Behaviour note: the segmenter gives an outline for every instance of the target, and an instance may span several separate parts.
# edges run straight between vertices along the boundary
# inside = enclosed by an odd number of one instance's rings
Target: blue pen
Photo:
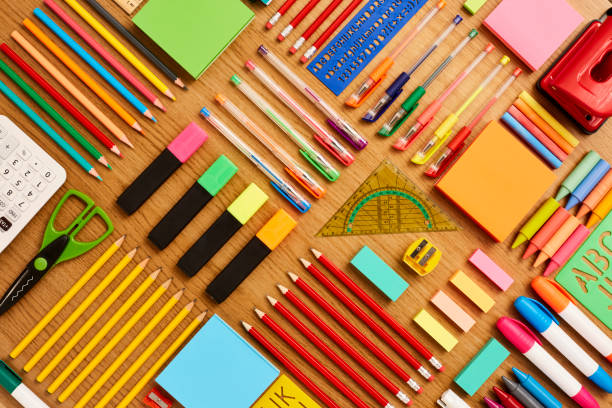
[[[512,370],[521,385],[535,398],[546,408],[562,408],[562,404],[547,390],[540,384],[531,376],[513,367]]]
[[[542,304],[537,300],[521,296],[515,300],[514,305],[517,310],[529,323],[538,332],[546,339],[568,360],[581,372],[600,388],[608,393],[612,393],[612,377],[575,342],[565,331],[560,328],[559,323],[552,313]]]
[[[502,115],[501,120],[509,127],[529,146],[538,153],[538,155],[548,163],[552,167],[556,169],[560,167],[562,163],[560,159],[558,158],[530,132],[512,116],[507,111]]]
[[[149,109],[138,99],[120,82],[95,59],[73,39],[49,17],[39,8],[35,8],[33,14],[52,31],[82,59],[93,69],[126,100],[143,115],[155,122],[157,122]]]
[[[578,204],[582,202],[595,187],[610,170],[610,164],[601,158],[597,163],[571,194],[566,204],[565,209],[569,210]]]
[[[364,115],[363,120],[370,122],[376,121],[387,109],[403,91],[403,86],[407,83],[411,76],[420,66],[438,47],[463,19],[460,15],[456,15],[449,26],[443,31],[430,47],[407,72],[402,72],[390,86],[386,89],[385,93],[374,106]]]

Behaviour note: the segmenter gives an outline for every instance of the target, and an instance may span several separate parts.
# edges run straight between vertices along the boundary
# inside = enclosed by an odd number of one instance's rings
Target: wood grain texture
[[[186,81],[189,91],[182,91],[148,64],[179,98],[175,103],[160,95],[169,112],[154,111],[160,124],[138,118],[145,130],[145,137],[121,125],[136,146],[135,150],[119,145],[126,157],[121,160],[107,153],[114,170],[98,169],[105,181],[99,184],[81,172],[53,143],[4,97],[0,97],[0,109],[57,159],[68,170],[68,180],[63,188],[0,256],[0,288],[5,289],[39,247],[44,227],[58,199],[70,187],[90,194],[111,215],[117,230],[107,241],[92,252],[54,268],[16,307],[0,317],[0,358],[6,359],[18,371],[118,259],[136,245],[141,247],[135,261],[152,255],[148,273],[158,265],[164,267],[159,283],[171,276],[175,279],[162,302],[183,285],[188,289],[179,306],[197,297],[196,309],[218,313],[241,334],[240,320],[247,320],[264,333],[342,406],[351,404],[257,320],[251,309],[256,306],[267,312],[304,344],[308,343],[264,300],[267,293],[283,301],[275,286],[278,281],[305,298],[286,276],[287,271],[296,272],[316,288],[372,339],[378,339],[302,270],[298,257],[312,260],[308,247],[321,249],[381,303],[444,362],[447,371],[437,374],[434,383],[427,383],[404,362],[400,363],[425,389],[419,397],[410,392],[418,407],[433,407],[440,394],[450,387],[465,397],[451,380],[492,335],[513,352],[487,383],[468,401],[476,408],[493,385],[501,385],[500,375],[510,375],[512,365],[536,376],[560,401],[571,406],[572,402],[511,347],[493,326],[498,317],[505,314],[517,317],[511,303],[519,295],[536,296],[527,284],[541,271],[530,268],[532,260],[520,261],[521,250],[509,251],[510,240],[497,244],[434,190],[431,180],[422,176],[423,168],[409,164],[410,157],[431,131],[404,154],[391,149],[392,141],[374,135],[393,109],[374,125],[359,121],[369,104],[352,111],[342,103],[369,72],[366,68],[340,97],[336,98],[299,64],[297,55],[290,57],[286,52],[296,38],[329,2],[321,2],[304,23],[283,43],[277,44],[275,36],[306,1],[300,1],[272,31],[265,31],[264,24],[282,3],[278,0],[268,7],[258,3],[249,3],[257,18],[197,82],[190,79],[167,57],[163,59]],[[253,58],[321,121],[325,118],[255,53],[261,42],[270,47],[339,110],[371,141],[369,147],[356,154],[356,163],[343,170],[339,181],[327,184],[328,192],[307,214],[299,216],[273,190],[265,178],[219,134],[197,115],[203,105],[211,108],[271,162],[273,158],[213,102],[215,94],[221,91],[240,106],[294,155],[296,147],[229,83],[230,75],[238,73],[258,90],[308,138],[312,133],[244,69],[245,59]],[[463,229],[455,232],[326,238],[313,238],[317,231],[384,158],[389,158],[440,205]],[[459,13],[466,19],[406,85],[406,93],[423,80],[473,26],[482,32],[429,89],[423,103],[428,104],[489,41],[499,47],[447,101],[432,127],[460,104],[507,50],[480,23],[500,0],[489,0],[475,17],[463,12],[461,0],[449,0],[445,9],[412,43],[388,74],[391,79],[412,64],[453,16]],[[226,302],[216,306],[204,293],[204,288],[279,207],[287,209],[300,220],[297,228]],[[114,203],[118,195],[191,120],[209,132],[209,141],[136,213],[128,218]],[[269,194],[270,200],[195,278],[187,279],[175,265],[178,259],[249,183],[254,181]],[[240,169],[238,173],[166,250],[158,251],[145,239],[149,231],[194,181],[221,154],[226,154]],[[486,116],[486,121],[499,117],[522,89],[528,90],[582,141],[557,174],[560,182],[588,150],[595,149],[605,158],[612,159],[609,139],[612,127],[609,123],[593,136],[584,136],[546,100],[536,93],[534,85],[541,72],[532,73],[519,63],[525,72]],[[129,234],[123,248],[16,360],[10,360],[7,354],[115,238],[124,233]],[[388,301],[348,264],[353,255],[366,243],[412,285],[395,304]],[[0,37],[38,70],[39,66],[9,38],[11,31],[17,30],[42,49],[38,42],[20,25],[24,17],[31,18],[34,7],[44,7],[40,0],[0,1]],[[421,235],[431,239],[444,254],[435,272],[420,278],[401,264],[401,257],[409,244]],[[462,269],[494,297],[497,305],[485,315],[448,284],[448,277],[458,269]],[[508,292],[500,292],[467,262],[468,256],[480,247],[516,280]],[[467,334],[463,334],[427,301],[439,289],[443,289],[478,321]],[[424,307],[461,340],[451,353],[447,353],[410,321]],[[52,406],[60,404],[43,390],[67,363],[63,362],[43,384],[36,384],[35,377],[52,356],[48,354],[30,374],[22,373],[25,382]],[[611,5],[606,0],[567,0],[588,20],[598,17]],[[590,383],[546,343],[547,348],[596,396],[602,407],[612,405],[612,399]],[[372,407],[375,402],[309,344],[309,349]],[[64,405],[72,405],[112,361],[107,358]],[[133,31],[137,32],[126,14],[110,0],[100,2]],[[415,19],[369,64],[371,69],[415,25]],[[563,327],[608,370],[612,367],[563,323]],[[154,361],[150,360],[114,399],[115,405]],[[488,91],[463,114],[462,121],[472,117],[492,91]],[[72,334],[104,299],[99,299],[67,334]],[[101,391],[107,391],[136,356],[132,356]],[[18,406],[3,390],[0,394],[0,407]],[[355,367],[398,407],[398,403],[359,367]],[[399,382],[392,373],[369,356],[393,381]],[[106,317],[85,337],[86,341],[106,321]],[[504,78],[518,62],[514,60],[504,71]],[[83,342],[67,356],[72,359],[83,346]],[[373,103],[390,79],[367,102]],[[376,342],[392,356],[396,356],[384,343]],[[345,333],[325,315],[324,319],[334,328]],[[67,340],[63,339],[51,351],[56,353]],[[68,118],[78,130],[86,132],[77,122]],[[45,50],[44,54],[59,66],[59,62]],[[152,338],[147,339],[137,352],[142,352]],[[145,43],[155,48],[141,33],[137,34]],[[83,22],[60,1],[70,15]],[[323,317],[323,310],[308,302]],[[124,348],[134,335],[119,344]],[[142,322],[134,328],[134,334],[144,326]],[[503,80],[501,75],[494,82],[495,87]],[[84,29],[101,40],[88,26]],[[137,399],[130,406],[143,406]],[[163,324],[179,311],[177,307]],[[163,344],[169,345],[178,332]],[[103,293],[107,296],[117,283]],[[42,76],[56,84],[45,72]],[[89,97],[93,94],[81,86]],[[104,44],[120,60],[120,56]]]

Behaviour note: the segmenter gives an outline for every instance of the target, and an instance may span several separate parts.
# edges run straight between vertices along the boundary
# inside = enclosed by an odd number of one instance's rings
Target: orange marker
[[[545,261],[553,256],[556,252],[570,236],[578,226],[580,223],[577,217],[570,215],[554,234],[550,238],[541,249],[541,251],[538,255],[533,265],[537,267]]]
[[[569,154],[573,151],[574,147],[568,142],[542,118],[525,102],[522,99],[518,98],[512,103],[517,108],[542,131],[557,145],[565,152]]]
[[[584,200],[581,207],[578,211],[576,217],[580,218],[593,210],[604,197],[612,188],[612,172],[608,172],[589,194]]]
[[[608,215],[612,209],[612,190],[609,190],[603,198],[595,207],[586,225],[588,229],[596,224]]]
[[[543,247],[570,216],[569,212],[560,206],[549,219],[532,238],[522,258],[527,259],[528,258]]]

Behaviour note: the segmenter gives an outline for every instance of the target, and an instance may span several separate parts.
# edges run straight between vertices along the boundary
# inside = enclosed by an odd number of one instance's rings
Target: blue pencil
[[[34,15],[52,31],[82,59],[93,69],[126,100],[143,115],[155,122],[157,122],[149,109],[95,59],[38,7],[34,11]]]
[[[87,172],[101,181],[102,179],[90,163],[85,159],[68,143],[32,109],[10,89],[7,85],[0,81],[0,91],[38,126],[42,130],[56,143],[75,161]]]

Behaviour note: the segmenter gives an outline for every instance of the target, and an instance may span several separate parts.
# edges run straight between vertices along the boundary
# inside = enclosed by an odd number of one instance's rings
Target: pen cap
[[[0,385],[10,394],[22,383],[21,379],[4,361],[0,360]]]
[[[530,350],[536,341],[539,345],[543,345],[541,341],[525,324],[517,320],[504,316],[497,320],[496,326],[505,337],[523,354]]]
[[[514,306],[521,315],[536,331],[541,333],[549,328],[554,321],[558,326],[559,322],[545,306],[536,300],[522,296],[520,296],[514,301]]]
[[[233,176],[238,170],[237,166],[229,159],[225,155],[221,155],[198,179],[197,181],[211,196],[215,196]]]
[[[195,122],[191,122],[178,136],[173,139],[171,143],[166,148],[182,163],[186,162],[197,149],[207,140],[208,136],[206,132],[198,126]]]
[[[298,223],[287,213],[283,209],[279,209],[257,233],[256,235],[258,239],[266,245],[270,250],[274,250],[293,229]]]
[[[532,280],[531,285],[537,294],[557,313],[562,312],[569,304],[572,299],[569,295],[567,295],[564,289],[554,282],[543,277],[539,276]]]
[[[443,393],[438,401],[438,405],[445,408],[471,408],[465,401],[452,390],[449,389],[444,392]]]
[[[227,210],[231,215],[243,225],[251,218],[268,199],[268,196],[254,183],[250,183],[243,191],[228,207]]]

